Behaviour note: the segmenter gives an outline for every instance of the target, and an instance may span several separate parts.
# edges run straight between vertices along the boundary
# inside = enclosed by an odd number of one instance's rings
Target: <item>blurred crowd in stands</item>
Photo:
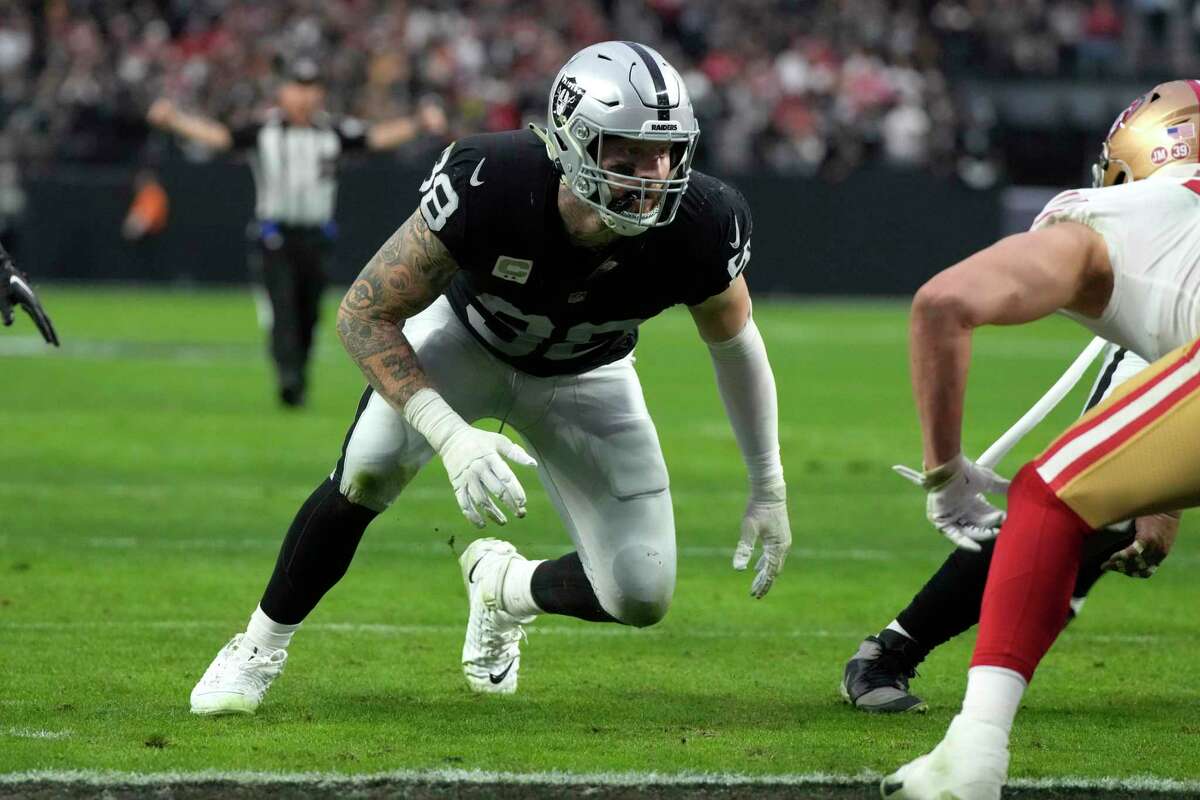
[[[1200,36],[1200,0],[517,0],[0,0],[0,185],[6,161],[33,164],[50,160],[102,162],[144,160],[144,145],[163,146],[144,126],[144,112],[154,96],[167,95],[183,106],[238,126],[268,104],[283,64],[300,56],[320,62],[332,111],[378,120],[403,115],[445,116],[445,140],[478,131],[506,130],[543,117],[550,78],[573,50],[608,37],[641,41],[656,47],[683,72],[702,122],[702,166],[723,173],[766,168],[790,173],[842,175],[867,159],[960,171],[964,159],[988,160],[993,119],[986,104],[957,98],[952,88],[959,76],[1103,77],[1184,73],[1193,67]],[[417,141],[395,157],[423,157],[441,142]]]

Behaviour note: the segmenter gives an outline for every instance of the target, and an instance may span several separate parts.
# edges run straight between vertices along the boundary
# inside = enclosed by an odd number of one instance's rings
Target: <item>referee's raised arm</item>
[[[219,151],[229,150],[233,145],[232,132],[223,124],[202,115],[181,111],[171,99],[159,98],[151,105],[147,114],[147,121],[153,126],[176,134]]]
[[[290,408],[305,404],[309,364],[331,248],[337,232],[334,221],[338,162],[345,153],[361,150],[382,150],[399,146],[423,132],[444,134],[445,120],[437,109],[368,125],[354,119],[332,115],[325,110],[325,90],[317,64],[303,58],[291,65],[276,90],[275,104],[254,123],[233,128],[202,115],[182,111],[169,99],[159,99],[148,109],[148,123],[219,152],[236,150],[245,154],[253,172],[256,192],[254,240],[250,254],[250,273],[269,301],[269,313],[262,314],[264,326],[270,330],[270,350],[276,373],[279,401]]]

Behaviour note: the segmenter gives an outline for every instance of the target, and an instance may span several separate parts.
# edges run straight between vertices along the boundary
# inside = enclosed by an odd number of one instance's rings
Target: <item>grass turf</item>
[[[314,613],[292,646],[288,668],[255,718],[200,719],[188,714],[187,693],[218,648],[243,626],[260,595],[284,531],[299,503],[332,467],[363,383],[324,320],[310,408],[295,414],[277,409],[250,300],[244,292],[168,292],[59,288],[43,292],[65,345],[54,354],[33,344],[28,320],[0,333],[0,666],[0,773],[57,769],[325,771],[462,768],[508,771],[696,771],[762,775],[887,771],[935,744],[960,700],[972,638],[962,637],[931,656],[914,687],[933,707],[927,716],[895,718],[853,714],[836,693],[842,665],[862,637],[888,622],[948,552],[948,544],[924,523],[922,496],[888,470],[890,463],[919,461],[919,439],[907,381],[906,310],[899,304],[758,303],[756,312],[776,370],[795,544],[787,569],[765,601],[748,597],[751,576],[728,567],[745,496],[744,472],[714,388],[708,359],[684,311],[668,313],[644,326],[638,366],[671,470],[681,554],[676,599],[666,621],[644,632],[544,616],[532,627],[515,698],[478,697],[468,692],[457,667],[466,605],[453,552],[476,534],[460,517],[440,466],[432,464],[366,536],[349,574]],[[1013,777],[1148,775],[1200,779],[1194,571],[1200,555],[1187,516],[1178,551],[1151,582],[1107,577],[1041,669],[1014,732]],[[984,331],[978,338],[968,406],[966,450],[978,454],[1042,393],[1089,337],[1065,320],[1050,320],[1028,328]],[[531,513],[502,531],[530,556],[549,557],[568,550],[566,537],[532,474],[526,476]],[[1002,465],[1009,473],[1072,418],[1086,393],[1083,386]]]

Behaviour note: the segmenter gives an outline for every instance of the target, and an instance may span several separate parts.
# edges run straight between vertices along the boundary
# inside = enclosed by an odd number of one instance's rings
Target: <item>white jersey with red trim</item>
[[[1061,312],[1100,336],[1131,350],[1151,362],[1200,336],[1200,171],[1192,164],[1185,171],[1175,168],[1168,174],[1158,173],[1148,179],[1110,187],[1068,191],[1057,195],[1034,221],[1032,231],[1062,222],[1078,222],[1095,230],[1105,239],[1115,280],[1111,300],[1098,320],[1065,310]]]

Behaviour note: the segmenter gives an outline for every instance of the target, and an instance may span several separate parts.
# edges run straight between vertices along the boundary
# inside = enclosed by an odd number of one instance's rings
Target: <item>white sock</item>
[[[523,558],[513,558],[508,565],[501,589],[501,603],[504,611],[515,617],[530,617],[544,612],[538,607],[532,595],[531,584],[533,573],[543,560],[527,560]]]
[[[1006,668],[991,666],[977,666],[969,669],[967,687],[962,708],[963,716],[995,725],[1002,728],[1006,733],[1010,731],[1027,684],[1023,676],[1017,672]]]
[[[245,633],[245,638],[248,644],[256,649],[260,654],[268,655],[276,650],[287,648],[300,624],[283,624],[274,622],[262,611],[261,607],[257,607],[251,617]]]
[[[912,641],[916,640],[902,627],[898,621],[894,619],[893,621],[886,626],[885,630],[891,630],[899,634]]]

